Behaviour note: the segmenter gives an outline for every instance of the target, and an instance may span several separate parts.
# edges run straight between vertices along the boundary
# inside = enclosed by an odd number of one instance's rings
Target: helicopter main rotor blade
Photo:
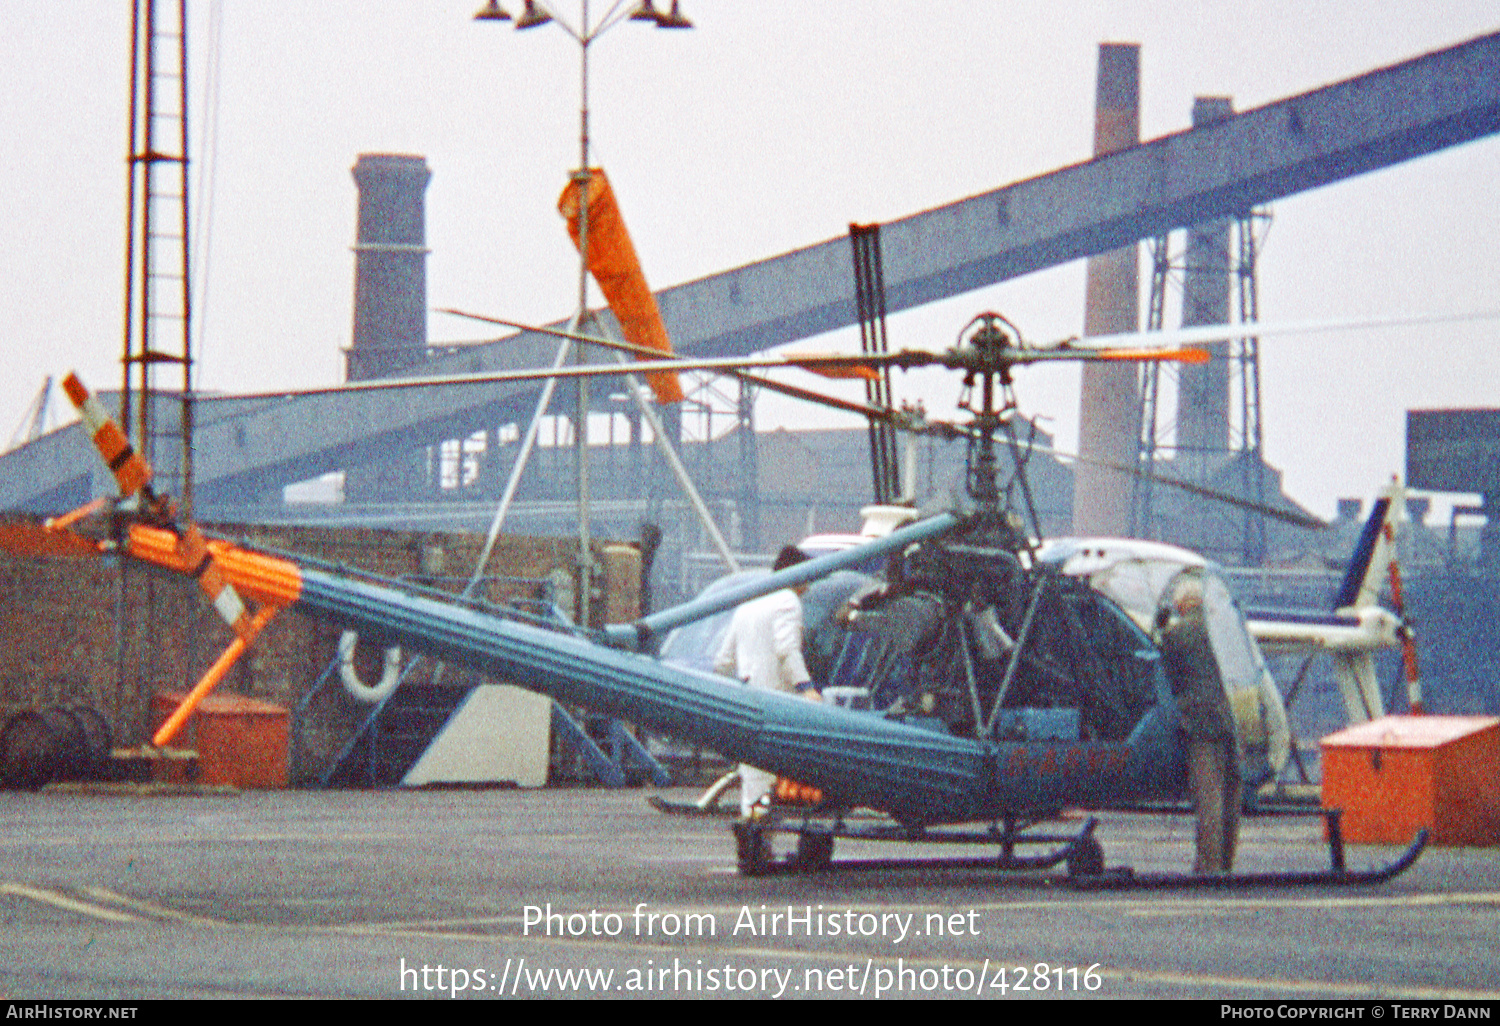
[[[1212,356],[1208,350],[1192,346],[1141,348],[1075,348],[1066,345],[1055,349],[1020,350],[1012,362],[1019,363],[1033,363],[1067,361],[1082,362],[1176,362],[1194,364],[1208,363]]]
[[[733,363],[715,367],[696,367],[691,357],[666,356],[658,350],[618,340],[463,311],[453,308],[439,308],[438,312],[497,325],[569,339],[584,343],[597,345],[636,356],[641,363],[668,359],[676,361],[680,370],[711,369],[733,371]],[[870,379],[874,377],[874,371],[865,367],[867,357],[838,354],[809,354],[805,356],[785,356],[781,362],[760,363],[757,357],[727,358],[733,361],[746,361],[744,366],[792,366],[829,377]]]
[[[1500,319],[1500,309],[1449,314],[1424,314],[1332,319],[1296,322],[1256,322],[1070,338],[1048,347],[1010,346],[998,353],[979,354],[962,347],[939,352],[906,349],[882,354],[802,354],[716,358],[679,358],[674,361],[638,360],[633,370],[704,370],[724,372],[796,368],[831,377],[873,378],[881,368],[908,370],[937,365],[957,370],[1066,361],[1161,361],[1203,363],[1212,356],[1197,346],[1238,338],[1304,334]],[[421,384],[493,380],[527,380],[527,372],[497,372],[493,375],[360,383],[358,388],[411,387]],[[516,328],[567,337],[620,350],[624,343],[506,320],[445,309],[448,313]],[[615,371],[570,367],[564,376],[588,376]],[[339,389],[285,391],[275,395],[313,394]],[[632,347],[625,350],[644,355]]]
[[[1293,510],[1272,506],[1203,485],[1158,473],[1147,474],[1142,468],[1093,457],[1087,457],[1034,442],[1017,442],[1026,450],[1068,461],[1096,466],[1143,479],[1148,477],[1155,482],[1282,521],[1296,527],[1311,530],[1324,530],[1328,525],[1321,520]],[[968,437],[978,433],[972,425],[963,425],[941,420],[929,420],[916,430],[949,438]]]
[[[1060,347],[1056,349],[1015,348],[1004,351],[1006,362],[1022,364],[1056,361],[1116,361],[1205,363],[1209,358],[1208,351],[1196,348],[1097,349],[1078,347]],[[971,361],[963,350],[937,353],[903,349],[894,353],[819,357],[831,365],[822,369],[807,366],[808,357],[788,357],[796,366],[835,377],[869,377],[876,367],[898,366],[903,370],[938,363],[955,369],[967,369]],[[720,366],[718,370],[769,390],[902,428],[921,430],[910,414],[871,404],[851,401],[783,383],[730,366]],[[659,352],[623,341],[449,308],[440,308],[438,312],[468,319],[597,345],[640,357],[660,358]],[[857,367],[859,371],[846,372],[829,369],[835,359],[841,364]],[[682,358],[680,366],[688,370],[690,361]]]
[[[882,354],[821,354],[803,353],[766,356],[652,359],[639,359],[627,365],[606,364],[357,381],[311,389],[293,389],[237,394],[234,399],[274,398],[453,385],[533,381],[551,378],[582,378],[699,370],[727,373],[758,370],[799,369],[832,378],[877,379],[881,368],[893,367],[904,370],[937,365],[959,370],[997,370],[1009,365],[1056,361],[1127,360],[1170,360],[1202,363],[1209,355],[1194,349],[1127,350],[1111,348],[1096,349],[1071,345],[1049,349],[1009,348],[1000,354],[977,354],[961,348],[938,353],[910,349]],[[619,350],[621,344],[613,341],[550,328],[521,327]],[[477,318],[515,327],[516,322],[481,317]],[[214,394],[194,395],[196,399],[213,400]]]
[[[1087,457],[1038,444],[1031,444],[1026,447],[1032,451],[1054,456],[1055,458],[1092,465],[1160,483],[1193,494],[1240,508],[1305,529],[1321,530],[1329,526],[1324,522],[1296,511],[1272,506],[1178,478],[1153,472],[1149,474],[1140,468],[1092,457]]]
[[[1360,317],[1289,322],[1246,322],[1156,331],[1136,332],[1070,338],[1060,344],[1117,347],[1147,344],[1164,345],[1198,345],[1237,339],[1331,333],[1348,330],[1364,330],[1480,321],[1500,319],[1500,310],[1467,311],[1469,312]]]
[[[661,359],[663,354],[658,350],[624,341],[547,326],[537,325],[445,307],[438,308],[436,312],[489,324],[513,328],[525,332],[536,333],[596,345],[637,356]]]
[[[743,357],[738,366],[748,368],[794,367],[834,378],[874,379],[878,370],[894,367],[905,370],[937,365],[960,370],[976,369],[988,362],[1007,365],[1062,361],[1164,361],[1203,363],[1210,359],[1208,351],[1190,347],[1102,348],[1089,344],[1068,343],[1052,348],[1013,346],[984,355],[965,348],[936,352],[905,349],[889,353],[844,354],[785,354],[779,362],[767,363],[760,357]],[[663,359],[659,351],[612,339],[442,307],[438,312],[502,326],[595,344],[650,360]],[[686,357],[678,358],[681,369],[705,369],[734,373],[734,363],[700,367]],[[868,409],[850,412],[871,413]]]
[[[899,414],[884,408],[848,400],[781,382],[745,371],[729,370],[725,372],[748,383],[795,398],[865,417],[888,421],[899,419]],[[659,359],[661,354],[653,350],[624,341],[541,326],[449,308],[440,308],[438,312],[498,325],[597,345],[628,354]]]
[[[536,381],[551,378],[587,378],[643,374],[660,371],[712,370],[726,373],[738,370],[769,369],[800,369],[835,377],[851,376],[841,372],[846,367],[860,368],[856,376],[863,378],[875,372],[862,367],[871,360],[862,356],[800,354],[786,357],[737,358],[685,358],[538,369],[498,371],[405,378],[365,380],[313,388],[286,389],[233,394],[233,400],[290,398],[302,396],[457,385]],[[192,398],[203,401],[227,398],[218,393],[193,393]]]
[[[639,361],[670,359],[673,355],[658,349],[625,341],[546,326],[541,326],[459,310],[454,308],[439,308],[437,312],[491,324],[515,328],[525,332],[536,333],[593,345],[632,355]],[[676,388],[675,393],[665,389],[659,391],[657,385],[663,383],[663,379],[654,375],[647,378],[658,401],[664,404],[680,401],[682,397],[680,386],[676,386],[676,376],[666,376],[665,380],[670,381]]]

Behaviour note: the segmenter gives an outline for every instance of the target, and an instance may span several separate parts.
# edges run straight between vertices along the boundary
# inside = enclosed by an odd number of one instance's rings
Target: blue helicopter
[[[1000,850],[977,863],[1000,870],[1065,866],[1079,881],[1147,882],[1106,868],[1092,818],[1078,831],[1057,834],[1047,823],[1061,810],[1132,808],[1184,798],[1186,773],[1179,710],[1156,643],[1144,624],[1044,551],[1000,498],[997,449],[1009,448],[1024,490],[1024,458],[1012,426],[1011,369],[1054,360],[1202,359],[1202,350],[1132,350],[1026,346],[1004,318],[983,314],[953,348],[941,353],[895,353],[838,360],[903,366],[940,362],[978,381],[982,400],[969,426],[972,507],[927,517],[859,546],[822,555],[785,571],[731,584],[677,607],[598,631],[560,627],[464,600],[432,596],[207,537],[150,486],[150,472],[74,377],[67,387],[134,512],[117,507],[106,538],[73,532],[90,507],[50,525],[32,548],[75,555],[108,554],[194,577],[234,631],[234,640],[155,738],[161,745],[278,611],[290,608],[389,646],[400,646],[763,768],[821,791],[818,807],[778,810],[764,820],[735,824],[738,865],[745,875],[829,869],[836,837],[915,842],[986,843]],[[756,689],[657,656],[663,638],[754,597],[825,579],[827,615],[812,641],[825,682],[858,681],[868,698],[864,710]],[[1267,876],[1277,882],[1365,883],[1394,876],[1413,862],[1425,841],[1420,836],[1404,856],[1384,868],[1351,873],[1334,843],[1329,870]],[[766,841],[779,832],[795,836],[796,851],[778,861]],[[884,578],[837,572],[886,562]],[[1017,847],[1036,844],[1050,849],[1037,857],[1016,855]]]

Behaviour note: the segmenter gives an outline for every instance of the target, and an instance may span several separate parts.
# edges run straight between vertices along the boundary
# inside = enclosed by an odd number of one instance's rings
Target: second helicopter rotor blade
[[[1331,333],[1350,330],[1370,330],[1492,320],[1500,319],[1500,309],[1449,313],[1369,316],[1281,322],[1247,322],[1070,338],[1061,344],[1113,348],[1144,345],[1200,345],[1237,339]]]
[[[1271,506],[1202,485],[1154,472],[1149,474],[1140,468],[1091,457],[1066,452],[1042,445],[1031,445],[1032,450],[1070,461],[1084,463],[1151,480],[1174,488],[1263,515],[1304,529],[1321,530],[1329,526],[1321,520],[1295,511]]]
[[[726,369],[726,373],[751,384],[795,398],[869,418],[885,421],[899,420],[900,414],[895,411],[868,404],[851,401],[778,381],[742,370]],[[439,312],[493,324],[565,338],[588,344],[593,344],[634,355],[659,359],[661,353],[623,341],[542,326],[527,325],[521,322],[443,307]]]
[[[1271,506],[1202,485],[1157,473],[1150,473],[1150,479],[1161,484],[1263,515],[1303,529],[1321,530],[1329,526],[1324,522],[1296,511]],[[1149,476],[1140,468],[1093,457],[1087,457],[1038,443],[1018,443],[1028,450],[1068,461],[1089,464],[1140,478]],[[928,421],[927,431],[953,437],[967,436],[975,432],[971,426],[942,421]]]

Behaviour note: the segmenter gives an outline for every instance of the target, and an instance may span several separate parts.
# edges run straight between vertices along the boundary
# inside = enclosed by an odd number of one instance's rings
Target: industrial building
[[[1095,158],[879,226],[879,315],[859,300],[857,233],[660,291],[656,299],[678,352],[698,357],[748,354],[1082,258],[1090,260],[1086,335],[1133,330],[1139,325],[1138,241],[1154,241],[1150,327],[1163,327],[1167,283],[1174,269],[1183,275],[1183,324],[1253,323],[1259,316],[1254,293],[1255,225],[1264,204],[1500,130],[1499,35],[1493,35],[1242,113],[1222,96],[1199,99],[1190,130],[1145,143],[1138,138],[1139,49],[1114,43],[1100,49]],[[219,523],[482,533],[489,527],[536,402],[538,382],[471,381],[385,390],[332,390],[284,395],[191,395],[155,384],[134,397],[156,440],[152,459],[164,481],[191,481],[195,516]],[[1258,377],[1252,329],[1214,346],[1215,361],[1169,382],[1129,370],[1084,377],[1082,457],[1148,469],[1146,483],[1114,470],[1034,455],[1030,467],[1044,533],[1134,534],[1184,544],[1229,564],[1250,566],[1335,557],[1305,535],[1244,512],[1211,512],[1160,482],[1173,476],[1261,503],[1291,508],[1260,448]],[[715,521],[736,550],[754,557],[803,534],[857,529],[859,510],[879,485],[866,430],[757,432],[753,388],[733,379],[696,379],[685,403],[662,411],[663,423]],[[345,357],[349,383],[491,373],[550,364],[557,340],[529,330],[471,346],[431,346],[426,338],[426,254],[423,194],[432,172],[421,155],[364,154],[351,169],[359,194],[352,339]],[[691,594],[720,568],[629,396],[598,387],[591,392],[590,431],[607,424],[609,443],[588,445],[591,534],[641,544],[649,575],[644,600],[656,606]],[[0,458],[0,511],[55,514],[112,491],[113,483],[78,432],[66,429],[34,439]],[[505,531],[521,535],[566,535],[577,530],[577,471],[572,391],[564,382],[542,424],[533,465],[521,479]],[[963,486],[963,445],[924,436],[912,451],[918,501],[941,502]],[[1159,411],[1163,385],[1176,391],[1174,421]],[[1443,489],[1445,478],[1423,470],[1412,484]],[[1185,252],[1171,256],[1171,233],[1186,231]],[[129,411],[131,395],[104,397]]]

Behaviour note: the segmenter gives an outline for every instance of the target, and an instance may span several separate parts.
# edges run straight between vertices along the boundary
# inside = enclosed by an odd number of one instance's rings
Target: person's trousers
[[[761,798],[772,793],[777,778],[775,774],[742,763],[740,767],[741,789],[741,818],[750,819],[752,809]]]
[[[1187,744],[1189,791],[1197,814],[1195,874],[1227,873],[1232,869],[1237,841],[1242,798],[1238,756],[1233,741],[1209,741],[1189,740]]]

